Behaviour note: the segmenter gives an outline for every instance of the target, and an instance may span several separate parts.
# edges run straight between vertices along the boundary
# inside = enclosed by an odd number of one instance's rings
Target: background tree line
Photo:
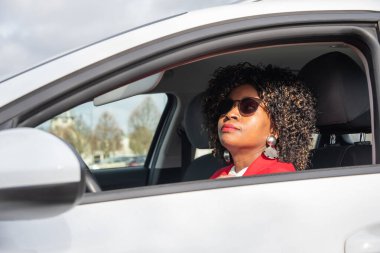
[[[71,124],[54,124],[54,119],[52,120],[48,131],[65,140],[77,149],[78,152],[83,155],[91,155],[97,152],[101,152],[104,158],[114,155],[114,153],[123,149],[123,138],[129,137],[129,147],[134,154],[141,155],[147,154],[152,139],[159,120],[160,114],[152,98],[147,97],[132,111],[127,122],[126,122],[129,132],[125,134],[117,122],[115,117],[112,113],[107,111],[102,113],[93,129],[84,121],[81,115],[77,116],[73,115],[70,119]]]

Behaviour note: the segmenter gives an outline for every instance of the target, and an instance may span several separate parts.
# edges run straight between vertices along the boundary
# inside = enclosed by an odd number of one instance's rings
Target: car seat
[[[208,138],[207,134],[202,125],[203,123],[203,116],[202,112],[201,103],[203,93],[202,93],[195,96],[191,101],[185,110],[184,121],[184,128],[187,136],[193,148],[204,149],[208,149]],[[227,165],[222,160],[215,157],[211,154],[207,154],[193,160],[188,167],[187,167],[183,177],[183,181],[188,181],[206,179],[210,178],[215,171]]]
[[[332,140],[322,144],[322,146],[312,151],[311,168],[323,168],[341,166],[363,165],[372,163],[372,146],[367,142],[360,142],[352,144],[346,143],[339,137],[344,134],[353,133],[369,133],[371,129],[369,98],[368,88],[365,74],[358,64],[348,56],[339,52],[331,52],[318,57],[306,64],[301,70],[298,77],[309,87],[317,99],[317,126],[322,136],[328,137],[327,140]]]

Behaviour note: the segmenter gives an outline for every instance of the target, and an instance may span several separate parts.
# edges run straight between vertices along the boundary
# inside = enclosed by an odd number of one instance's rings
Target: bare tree
[[[147,154],[149,148],[153,137],[153,131],[152,131],[145,127],[137,127],[129,136],[129,146],[134,153],[136,154],[143,155]]]
[[[101,115],[95,128],[94,134],[91,142],[93,146],[93,149],[95,149],[103,151],[104,157],[109,157],[111,153],[112,153],[123,148],[122,140],[123,138],[123,131],[118,125],[113,115],[109,112],[105,112],[101,114]]]
[[[92,131],[90,127],[86,124],[82,117],[83,116],[80,116],[75,118],[75,130],[78,137],[76,141],[75,146],[80,154],[89,154],[91,153],[91,149],[89,139],[90,139],[92,135]]]
[[[81,155],[90,153],[90,145],[89,141],[91,134],[91,130],[88,126],[84,121],[81,116],[77,117],[73,116],[64,116],[61,115],[52,120],[49,128],[49,132],[63,139],[72,145]],[[61,117],[66,117],[66,123],[61,125],[59,120],[63,118]]]
[[[151,97],[146,97],[142,102],[131,114],[129,118],[128,125],[130,130],[129,141],[129,146],[135,154],[147,154],[149,148],[153,137],[153,135],[158,123],[160,114],[158,110]]]

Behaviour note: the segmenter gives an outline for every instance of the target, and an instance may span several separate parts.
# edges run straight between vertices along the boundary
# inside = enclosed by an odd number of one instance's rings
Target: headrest
[[[193,147],[201,149],[205,149],[209,148],[208,143],[208,136],[206,132],[202,126],[203,122],[202,105],[202,100],[203,92],[194,97],[189,104],[185,110],[184,121],[184,125],[185,131],[189,140]]]
[[[340,133],[371,132],[369,97],[366,75],[358,65],[358,64],[345,54],[338,52],[332,52],[318,57],[306,64],[301,70],[298,77],[310,88],[317,100],[317,125],[321,133]]]

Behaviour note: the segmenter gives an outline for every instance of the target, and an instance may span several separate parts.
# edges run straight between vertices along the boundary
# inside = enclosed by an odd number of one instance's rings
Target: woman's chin
[[[238,147],[239,146],[239,142],[236,139],[236,138],[232,140],[227,138],[225,138],[220,140],[222,145],[227,149],[230,150],[232,148]]]

